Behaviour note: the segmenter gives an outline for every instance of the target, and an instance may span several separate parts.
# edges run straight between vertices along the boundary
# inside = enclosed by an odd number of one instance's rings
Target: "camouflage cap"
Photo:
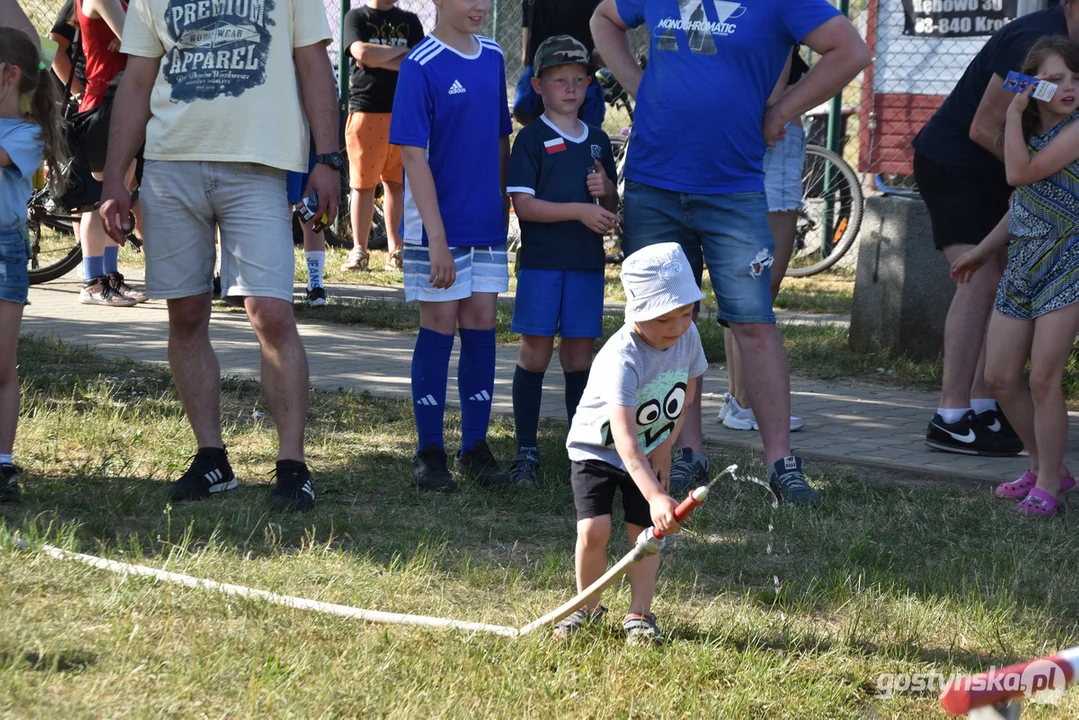
[[[561,65],[578,64],[585,66],[590,72],[593,68],[589,54],[585,46],[579,41],[568,35],[563,34],[549,37],[540,44],[535,53],[533,64],[533,74],[538,77],[544,70]]]

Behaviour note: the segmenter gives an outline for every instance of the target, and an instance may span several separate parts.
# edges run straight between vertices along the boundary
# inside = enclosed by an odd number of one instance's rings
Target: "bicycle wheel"
[[[624,201],[625,181],[624,172],[626,156],[628,145],[628,137],[624,135],[610,135],[610,140],[617,173],[616,184],[618,199],[618,203],[615,214],[618,216],[620,224],[624,219]],[[624,256],[621,250],[621,243],[622,237],[620,228],[616,228],[604,237],[604,250],[608,264],[616,264],[621,262]]]
[[[835,265],[850,249],[856,240],[863,214],[864,196],[856,174],[839,155],[826,148],[815,145],[807,145],[803,179],[803,202],[799,209],[794,248],[786,276],[805,277],[819,273]]]
[[[75,235],[73,225],[77,217],[67,214],[50,210],[46,205],[47,193],[43,189],[33,194],[28,205],[27,221],[31,244],[31,250],[28,260],[29,283],[33,285],[49,282],[65,275],[78,266],[82,259],[82,252],[79,238]]]

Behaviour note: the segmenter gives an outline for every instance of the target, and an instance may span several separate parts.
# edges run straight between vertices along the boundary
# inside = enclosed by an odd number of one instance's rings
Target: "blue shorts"
[[[627,179],[625,185],[624,202],[625,210],[622,248],[626,255],[648,245],[665,242],[678,242],[685,251],[699,285],[706,262],[719,309],[719,319],[737,323],[775,323],[771,294],[771,262],[775,247],[767,217],[769,208],[763,191],[705,195],[683,193],[659,188]]]
[[[798,210],[801,206],[803,197],[803,174],[805,166],[806,148],[806,135],[802,128],[792,125],[787,128],[785,138],[775,146],[767,149],[764,160],[766,194],[769,212],[781,212]]]
[[[572,271],[529,269],[521,269],[518,273],[516,299],[510,331],[518,334],[545,337],[560,335],[564,338],[602,338],[602,326],[605,280],[603,271]]]
[[[312,153],[309,158],[309,165],[307,173],[302,173],[291,171],[286,171],[286,181],[288,197],[288,201],[291,205],[295,205],[301,202],[303,198],[303,192],[307,185],[310,174],[315,165],[315,155]]]
[[[513,105],[515,111],[520,109],[534,118],[538,117],[539,104],[541,99],[532,87],[531,82],[533,75],[532,67],[528,66],[523,72],[516,87]],[[601,127],[605,116],[606,108],[603,90],[593,78],[586,92],[586,97],[581,112],[581,118],[586,124],[597,127]]]
[[[24,305],[28,298],[28,266],[29,246],[25,223],[24,225],[12,228],[0,229],[0,300]]]

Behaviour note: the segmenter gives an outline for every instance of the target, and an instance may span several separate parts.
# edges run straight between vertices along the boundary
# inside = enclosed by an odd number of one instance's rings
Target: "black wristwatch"
[[[316,164],[324,164],[329,166],[336,170],[340,170],[345,164],[342,155],[338,152],[332,152],[334,153],[316,155],[314,159]]]

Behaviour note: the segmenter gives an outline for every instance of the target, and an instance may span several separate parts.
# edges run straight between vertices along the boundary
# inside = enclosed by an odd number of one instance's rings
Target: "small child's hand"
[[[672,462],[671,450],[670,446],[662,445],[647,456],[653,471],[660,485],[666,492],[670,493],[670,477]]]
[[[678,504],[669,494],[656,495],[649,503],[650,512],[654,528],[665,536],[673,535],[679,531],[681,525],[675,520],[674,513]]]
[[[595,205],[582,204],[579,218],[581,222],[591,230],[597,234],[604,235],[614,228],[618,225],[618,219],[616,215],[601,206]]]
[[[594,164],[596,171],[587,175],[587,188],[592,198],[603,198],[616,192],[605,170],[598,159],[594,159]]]
[[[950,274],[953,280],[961,285],[970,282],[973,277],[980,268],[989,260],[977,247],[964,254],[951,265]]]
[[[1016,93],[1009,106],[1008,111],[1021,115],[1025,110],[1029,103],[1030,96],[1037,87],[1038,83],[1032,83],[1022,91]]]

